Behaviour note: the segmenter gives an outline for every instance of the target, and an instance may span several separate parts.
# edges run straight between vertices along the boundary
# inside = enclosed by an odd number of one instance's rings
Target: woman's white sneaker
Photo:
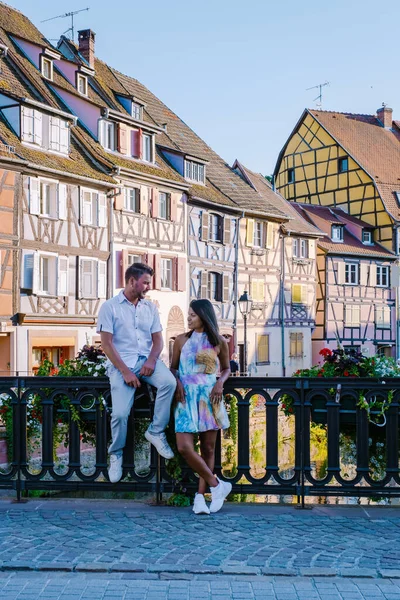
[[[205,501],[204,495],[202,494],[196,493],[194,500],[193,508],[193,512],[196,514],[210,514],[210,510]]]
[[[217,478],[219,484],[215,487],[211,488],[211,494],[212,500],[210,506],[210,512],[213,513],[217,512],[222,508],[224,501],[231,491],[232,489],[232,483],[222,481]]]

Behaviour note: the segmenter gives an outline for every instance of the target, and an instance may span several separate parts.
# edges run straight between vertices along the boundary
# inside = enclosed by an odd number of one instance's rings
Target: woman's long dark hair
[[[208,340],[213,347],[220,346],[221,341],[218,324],[214,309],[211,302],[207,299],[191,300],[190,307],[201,320],[204,328],[204,330],[207,335]],[[189,338],[192,335],[193,331],[191,331],[187,334]]]

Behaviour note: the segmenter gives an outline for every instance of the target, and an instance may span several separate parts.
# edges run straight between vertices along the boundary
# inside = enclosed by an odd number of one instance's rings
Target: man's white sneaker
[[[204,495],[202,494],[196,493],[194,500],[193,508],[193,512],[196,514],[210,514],[210,510],[205,501]]]
[[[109,479],[111,483],[116,483],[121,479],[122,475],[122,466],[123,456],[119,457],[114,454],[110,454],[110,464],[108,472]]]
[[[160,455],[166,459],[171,459],[175,456],[173,452],[167,441],[165,434],[163,433],[159,435],[153,435],[148,429],[145,433],[145,437],[156,449]]]
[[[222,507],[225,499],[228,496],[232,489],[232,483],[222,481],[217,478],[219,484],[215,487],[211,488],[211,494],[212,500],[210,506],[210,512],[215,513],[219,511]]]

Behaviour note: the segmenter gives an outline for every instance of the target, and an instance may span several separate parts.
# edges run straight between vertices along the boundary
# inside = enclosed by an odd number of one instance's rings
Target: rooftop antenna
[[[41,21],[41,23],[47,22],[53,20],[60,18],[64,18],[71,17],[71,26],[65,31],[63,35],[70,33],[71,35],[70,39],[74,42],[74,15],[84,11],[88,11],[89,7],[75,11],[68,12],[64,14],[60,15]]]
[[[321,109],[322,107],[322,88],[326,86],[329,86],[330,84],[327,80],[326,82],[306,89],[306,91],[308,91],[314,89],[319,89],[319,95],[312,101],[316,102],[316,104],[317,108]]]

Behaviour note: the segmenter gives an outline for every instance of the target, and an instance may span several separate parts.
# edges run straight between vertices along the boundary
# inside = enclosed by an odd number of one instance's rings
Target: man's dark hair
[[[150,276],[154,276],[154,270],[146,264],[142,263],[134,263],[129,266],[125,273],[125,284],[133,277],[137,281],[141,276],[145,274],[149,274]]]

